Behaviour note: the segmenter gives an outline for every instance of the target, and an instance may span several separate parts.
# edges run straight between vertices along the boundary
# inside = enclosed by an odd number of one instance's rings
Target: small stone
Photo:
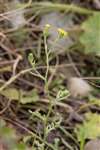
[[[8,18],[12,26],[12,27],[17,29],[24,25],[25,25],[26,21],[24,15],[25,10],[23,9],[19,9],[21,10],[17,9],[17,7],[15,6],[20,5],[20,1],[19,0],[16,0],[12,1],[9,5],[9,9],[13,11],[12,13],[8,15]]]
[[[98,139],[94,139],[96,140],[92,140],[88,142],[87,143],[85,146],[84,150],[100,150],[100,140]]]
[[[71,95],[71,96],[76,97],[83,97],[88,96],[89,92],[90,94],[91,89],[90,85],[85,81],[83,79],[76,77],[72,77],[68,79],[68,89]]]

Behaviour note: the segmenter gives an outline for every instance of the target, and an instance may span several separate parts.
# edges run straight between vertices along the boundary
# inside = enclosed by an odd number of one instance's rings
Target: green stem
[[[44,123],[44,138],[43,139],[44,143],[45,143],[47,136],[46,129],[47,127],[50,114],[51,114],[53,105],[51,99],[50,102],[49,109]],[[43,150],[44,150],[44,149],[43,148]]]
[[[84,150],[84,146],[85,140],[83,139],[80,144],[80,150]]]
[[[48,91],[48,79],[49,65],[49,55],[47,45],[46,36],[44,34],[44,44],[45,48],[46,62],[47,68],[46,68],[45,81],[45,90],[47,94]]]
[[[46,9],[47,10],[48,8],[48,12],[50,9],[50,11],[54,10],[55,11],[67,11],[65,10],[71,11],[77,13],[84,14],[85,15],[89,15],[95,13],[97,13],[97,11],[91,10],[77,6],[73,4],[65,4],[53,3],[45,2],[42,2],[38,3],[32,3],[34,4],[30,6],[34,8],[39,7],[40,8],[41,6],[42,10],[44,6],[44,11]]]
[[[49,119],[50,113],[51,115],[53,105],[51,101],[50,102],[49,108],[46,118],[46,125]]]

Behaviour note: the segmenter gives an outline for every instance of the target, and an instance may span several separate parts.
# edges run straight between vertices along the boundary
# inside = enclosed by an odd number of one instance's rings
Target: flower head
[[[60,38],[62,38],[68,36],[68,32],[67,32],[64,30],[60,28],[58,28],[58,33]]]

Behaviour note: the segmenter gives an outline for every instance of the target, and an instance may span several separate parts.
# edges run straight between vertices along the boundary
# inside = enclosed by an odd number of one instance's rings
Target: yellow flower
[[[58,33],[60,38],[62,38],[68,36],[68,32],[67,32],[64,30],[60,28],[58,28]]]
[[[50,28],[52,26],[50,24],[46,24],[45,26],[46,28]]]

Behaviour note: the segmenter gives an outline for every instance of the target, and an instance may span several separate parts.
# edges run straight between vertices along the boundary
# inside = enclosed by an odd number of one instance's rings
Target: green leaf
[[[0,92],[0,94],[4,96],[8,99],[11,100],[15,100],[19,101],[23,104],[30,103],[38,101],[38,99],[39,99],[37,90],[35,89],[32,90],[27,92],[28,91],[19,90],[15,88],[8,88]]]
[[[14,88],[8,88],[2,91],[0,91],[0,94],[6,97],[7,99],[12,100],[18,100],[20,95],[19,94],[19,90],[18,90]]]
[[[7,138],[9,139],[9,136],[11,138],[15,138],[15,135],[13,130],[12,129],[5,126],[3,127],[1,127],[0,130],[0,136],[1,134],[4,138],[8,139]]]
[[[75,131],[77,135],[78,141],[80,141],[84,139],[86,140],[87,139],[94,139],[100,136],[100,115],[95,113],[87,113],[86,116],[86,121],[84,121],[84,123],[80,125],[77,126],[75,130],[77,131]]]
[[[84,45],[85,49],[85,53],[93,53],[100,56],[100,14],[98,13],[96,13],[92,16],[88,18],[90,19],[88,19],[82,24],[82,28],[84,31],[84,32],[80,37],[80,42]]]
[[[18,143],[20,144],[16,144],[14,149],[12,150],[27,150],[25,144],[23,143]]]
[[[34,69],[35,66],[35,61],[34,57],[32,53],[31,52],[28,56],[28,60],[30,64],[31,64]]]
[[[20,100],[21,103],[24,104],[35,102],[37,102],[39,98],[38,93],[36,89],[34,89],[28,92],[23,92]]]
[[[69,91],[66,89],[58,91],[56,99],[59,101],[64,99],[64,98],[69,96]]]

